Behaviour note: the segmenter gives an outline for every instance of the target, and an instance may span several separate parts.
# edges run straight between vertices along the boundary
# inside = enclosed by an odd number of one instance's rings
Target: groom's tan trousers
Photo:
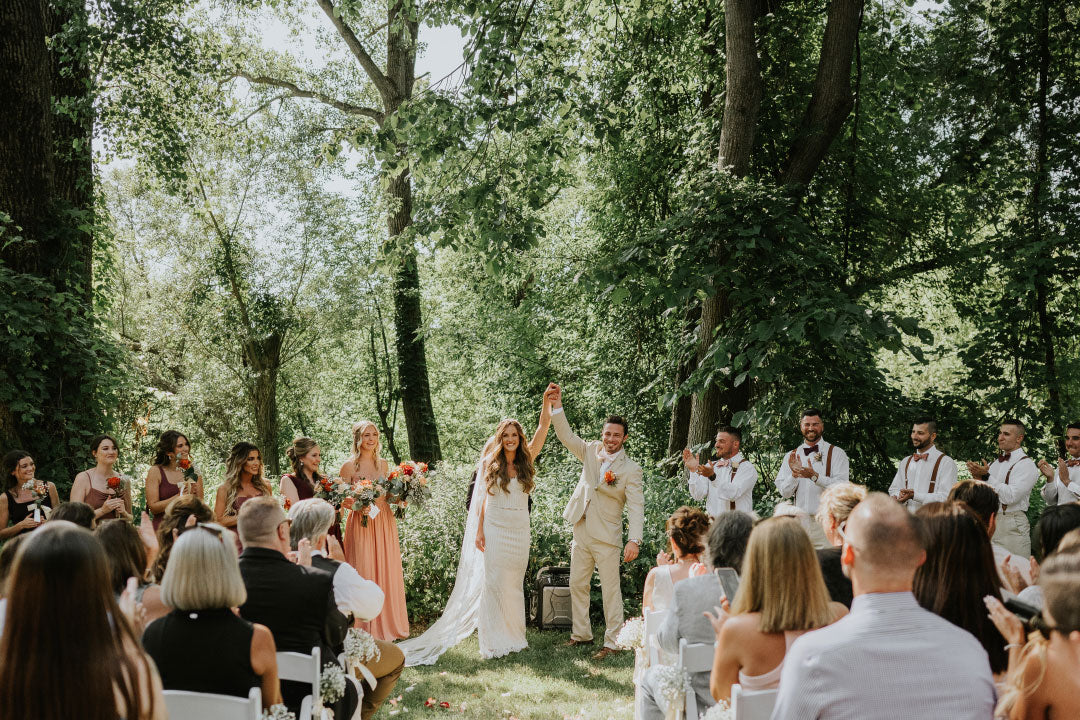
[[[604,647],[617,648],[615,640],[624,618],[620,579],[621,548],[595,539],[588,533],[584,517],[574,525],[571,553],[570,584],[572,619],[572,639],[587,641],[593,639],[590,617],[590,593],[591,579],[594,568],[598,569],[602,593],[606,629],[604,637]]]

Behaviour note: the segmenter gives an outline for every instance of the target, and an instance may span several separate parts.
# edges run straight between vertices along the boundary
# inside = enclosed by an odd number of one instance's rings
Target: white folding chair
[[[713,643],[688,643],[685,638],[681,638],[679,648],[679,667],[692,677],[695,673],[708,672],[712,669],[715,647]],[[692,688],[685,693],[685,720],[697,720],[698,712],[696,691]]]
[[[659,647],[655,637],[667,616],[668,610],[653,611],[646,612],[644,620],[644,645],[648,656],[649,666],[654,666],[659,664]]]
[[[247,698],[217,694],[175,690],[165,690],[163,694],[169,717],[173,720],[260,720],[262,709],[262,700],[260,687],[252,687]]]
[[[312,688],[311,694],[305,697],[302,703],[297,720],[312,720],[314,713],[321,713],[320,681],[321,659],[319,646],[314,646],[310,655],[296,652],[277,652],[278,678],[283,681],[295,681],[310,684]]]
[[[736,720],[768,720],[771,716],[778,694],[778,689],[751,691],[745,691],[738,683],[731,686],[731,704]]]

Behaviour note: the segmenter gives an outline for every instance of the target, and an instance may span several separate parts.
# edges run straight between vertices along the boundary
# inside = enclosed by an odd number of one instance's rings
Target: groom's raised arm
[[[571,453],[581,461],[585,461],[586,442],[574,433],[570,427],[563,411],[560,391],[554,395],[552,402],[551,420],[559,440]]]

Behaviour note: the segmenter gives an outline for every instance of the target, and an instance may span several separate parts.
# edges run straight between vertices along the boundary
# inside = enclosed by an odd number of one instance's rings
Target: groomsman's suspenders
[[[938,471],[940,465],[945,456],[942,452],[939,456],[934,465],[927,493],[932,495],[936,486],[936,478]],[[908,456],[904,468],[905,487],[906,487],[908,478],[908,469],[911,462],[912,456]]]
[[[1031,459],[1025,456],[1025,457],[1013,464],[1007,472],[1003,484],[1008,485],[1012,469],[1021,461],[1024,459]],[[1008,510],[1008,505],[1002,504],[1001,508],[1001,512],[1004,513]]]
[[[834,446],[830,444],[827,454],[826,461],[825,477],[831,477],[831,464]]]

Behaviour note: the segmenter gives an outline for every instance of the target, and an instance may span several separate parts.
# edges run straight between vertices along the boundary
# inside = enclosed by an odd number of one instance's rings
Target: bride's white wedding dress
[[[487,498],[484,527],[486,552],[482,553],[475,546],[481,505],[484,501],[483,460],[477,468],[477,479],[470,502],[454,588],[440,618],[421,635],[398,643],[405,655],[405,666],[434,664],[443,653],[466,638],[479,627],[480,652],[483,658],[498,657],[526,648],[523,584],[531,541],[527,495],[516,478],[510,481],[508,494],[497,487]]]

